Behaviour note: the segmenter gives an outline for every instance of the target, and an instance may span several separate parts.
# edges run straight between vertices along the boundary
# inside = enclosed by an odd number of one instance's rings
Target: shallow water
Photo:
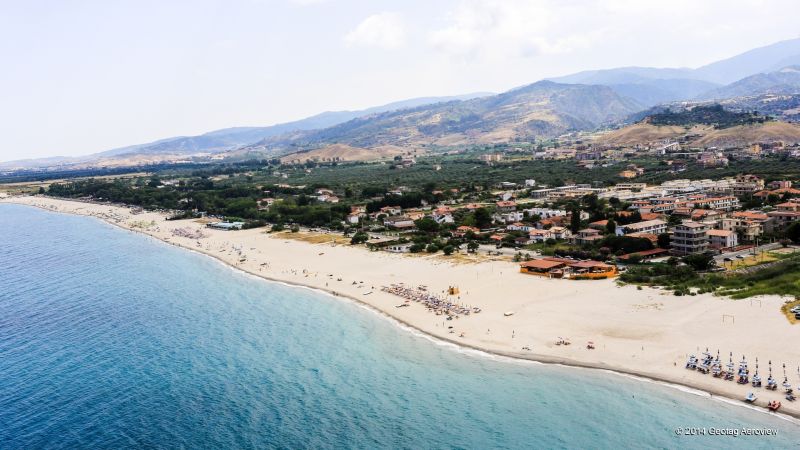
[[[0,205],[0,448],[330,448],[719,448],[789,448],[800,442],[800,426],[775,417],[648,382],[599,371],[508,361],[435,343],[399,327],[390,320],[353,303],[309,290],[266,282],[233,270],[214,260],[89,218],[56,214],[18,205]],[[774,428],[777,437],[710,437],[710,428]],[[706,436],[675,436],[677,427],[705,427]]]

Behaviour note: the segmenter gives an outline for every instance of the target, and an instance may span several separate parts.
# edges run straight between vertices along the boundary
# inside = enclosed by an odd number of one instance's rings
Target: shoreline
[[[232,270],[270,282],[282,284],[289,287],[308,289],[327,296],[343,298],[357,306],[361,307],[386,319],[417,336],[431,340],[435,345],[452,346],[456,351],[494,359],[501,358],[504,362],[521,363],[533,363],[607,372],[619,376],[632,378],[639,381],[653,383],[691,394],[702,396],[734,406],[742,407],[788,421],[796,425],[800,425],[800,410],[784,409],[778,413],[770,412],[758,405],[747,404],[724,389],[717,389],[707,386],[697,386],[678,378],[601,362],[581,360],[565,356],[531,352],[520,352],[478,345],[432,332],[406,318],[390,313],[383,309],[352,294],[331,289],[298,280],[277,277],[249,270],[227,260],[220,255],[185,245],[168,238],[166,239],[148,230],[127,226],[96,214],[78,211],[82,208],[70,210],[52,209],[39,204],[17,200],[24,199],[73,204],[72,206],[126,209],[118,206],[42,197],[13,197],[0,200],[0,203],[6,203],[34,207],[45,211],[84,216],[91,216],[105,223],[121,229],[150,237],[162,243],[189,250],[201,255],[208,256]],[[597,283],[592,281],[556,280],[561,283]],[[717,379],[723,387],[731,387],[730,383]],[[184,224],[188,221],[173,221],[177,225]],[[297,242],[296,245],[318,245]],[[694,375],[694,371],[678,368]],[[404,258],[403,256],[391,255],[397,258]],[[577,342],[575,347],[581,347]]]

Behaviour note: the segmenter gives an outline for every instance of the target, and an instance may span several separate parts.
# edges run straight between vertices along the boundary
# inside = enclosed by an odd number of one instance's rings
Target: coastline
[[[0,203],[10,203],[36,207],[47,211],[95,217],[108,224],[151,237],[162,242],[208,256],[234,270],[269,281],[295,287],[310,289],[330,296],[344,298],[379,315],[412,332],[429,339],[438,344],[449,345],[485,356],[497,357],[519,362],[529,362],[604,371],[648,382],[652,382],[698,395],[706,396],[725,403],[758,411],[800,424],[800,409],[784,401],[784,407],[779,414],[767,412],[761,405],[762,401],[757,405],[744,404],[741,400],[741,396],[737,397],[730,388],[742,388],[737,385],[685,370],[678,362],[676,371],[661,371],[645,370],[642,366],[648,365],[648,361],[630,364],[618,364],[620,353],[631,349],[625,348],[614,352],[613,358],[603,359],[574,357],[575,353],[592,357],[606,353],[605,345],[601,352],[584,351],[580,352],[571,351],[569,355],[557,354],[561,350],[568,348],[555,348],[535,340],[534,351],[544,347],[548,353],[518,351],[509,345],[507,338],[497,340],[490,338],[480,339],[476,341],[472,339],[456,338],[457,334],[445,331],[444,325],[438,330],[430,328],[430,318],[439,321],[433,314],[425,311],[422,305],[412,303],[410,308],[397,308],[401,311],[391,309],[402,299],[379,291],[380,284],[376,283],[370,294],[372,299],[391,300],[388,305],[377,300],[368,301],[358,296],[358,291],[350,292],[361,287],[351,288],[356,284],[353,273],[345,272],[340,268],[330,270],[345,273],[352,276],[347,281],[354,280],[351,286],[341,285],[349,288],[336,290],[327,285],[334,280],[330,276],[323,287],[320,283],[305,282],[303,278],[309,278],[310,273],[303,272],[298,281],[298,272],[280,272],[270,269],[266,274],[261,270],[252,270],[263,266],[255,266],[236,262],[237,258],[226,258],[230,253],[221,255],[201,246],[193,248],[189,243],[194,243],[195,239],[180,239],[167,233],[177,228],[186,227],[193,224],[197,227],[193,220],[185,220],[166,222],[163,216],[156,213],[147,213],[134,216],[124,207],[47,198],[43,197],[18,197],[14,198],[0,199]],[[312,255],[328,244],[313,244],[295,241],[285,241],[279,236],[263,234],[261,230],[247,230],[251,233],[222,231],[212,232],[210,239],[223,240],[238,236],[242,242],[253,237],[270,241],[273,248],[281,247],[278,241],[283,241],[283,248],[290,248],[293,253],[304,247],[305,254]],[[491,274],[497,266],[516,278],[517,283],[530,283],[536,288],[545,288],[541,281],[551,285],[551,292],[559,289],[571,291],[572,285],[577,283],[582,288],[601,282],[603,289],[608,289],[613,282],[554,280],[540,280],[511,271],[515,267],[510,263],[493,263],[468,264],[467,267],[491,265]],[[461,328],[462,324],[478,319],[481,331],[487,324],[493,325],[506,319],[493,317],[491,321],[480,321],[491,312],[503,311],[509,303],[501,303],[499,309],[489,307],[484,303],[479,303],[484,312],[463,318],[458,321],[452,321],[453,325],[459,325],[458,329],[466,329],[470,338],[475,327]],[[435,267],[443,272],[447,272],[447,268],[454,266],[441,262],[439,257],[410,257],[395,255],[379,254],[378,259],[386,259],[410,261],[412,265],[426,266],[421,270],[426,270],[433,266],[446,265],[447,267]],[[142,228],[131,225],[132,221],[144,221],[151,218],[157,225],[155,229]],[[354,258],[369,253],[364,250],[335,245],[348,253]],[[591,289],[575,292],[579,300],[587,300],[586,294],[602,295],[602,292]],[[648,295],[664,295],[661,291],[654,290],[632,292],[641,300]],[[633,348],[644,342],[648,347],[654,343],[652,339],[626,339],[634,341]],[[794,329],[787,323],[787,328],[780,331],[791,330],[794,334],[782,336],[787,341],[791,341],[791,337],[798,336],[797,332],[800,328]],[[782,361],[796,364],[800,362],[796,354],[791,354]],[[733,302],[733,301],[707,296],[702,302]],[[567,336],[574,335],[575,324],[568,324],[563,327],[568,329]],[[762,301],[779,304],[782,299],[758,299],[760,309]],[[598,340],[598,347],[603,344],[604,340],[613,337],[613,332]],[[611,289],[625,290],[630,294],[633,287],[623,288],[612,285]],[[582,345],[582,341],[576,341],[570,350],[578,350]],[[500,294],[507,294],[517,286],[509,286]],[[672,353],[691,350],[682,348],[671,348]],[[397,280],[412,284],[413,279],[402,278]],[[515,318],[523,315],[524,311],[515,311]],[[407,274],[401,273],[404,277],[414,278],[414,273]],[[773,397],[783,399],[779,390]],[[630,320],[622,320],[622,325],[631,324]],[[489,284],[498,281],[489,276]],[[780,381],[781,374],[779,370],[775,374]],[[414,314],[405,314],[406,310],[413,310]],[[762,366],[761,373],[765,375],[767,370]],[[512,327],[511,336],[513,341],[515,332]],[[247,254],[248,261],[255,255]],[[774,315],[780,319],[777,309]],[[365,274],[364,279],[371,281]],[[317,255],[322,256],[326,252],[322,252]],[[667,364],[660,368],[669,368]],[[517,327],[518,321],[512,326]],[[573,293],[567,291],[567,296]],[[646,346],[642,345],[642,352]],[[316,274],[314,279],[319,280]],[[749,391],[745,385],[744,390]],[[755,392],[767,392],[759,390]]]

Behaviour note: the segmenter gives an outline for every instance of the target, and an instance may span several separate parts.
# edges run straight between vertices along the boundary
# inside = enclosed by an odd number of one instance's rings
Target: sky
[[[174,0],[168,1],[132,0],[0,0],[0,153],[0,161],[60,155],[77,156],[173,136],[194,135],[231,126],[264,126],[303,118],[324,111],[364,108],[415,97],[502,91],[550,77],[586,70],[625,66],[696,67],[777,41],[800,37],[796,20],[800,7],[796,0],[602,0]]]

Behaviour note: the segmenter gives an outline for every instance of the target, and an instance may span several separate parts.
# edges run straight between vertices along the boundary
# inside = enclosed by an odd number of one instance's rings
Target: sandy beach
[[[759,359],[759,374],[766,380],[768,360],[773,362],[773,376],[782,384],[784,362],[790,384],[799,386],[800,349],[792,345],[800,339],[800,326],[792,326],[780,312],[784,298],[763,297],[738,301],[707,295],[677,297],[657,289],[618,286],[613,280],[580,281],[549,279],[520,274],[516,263],[504,261],[466,262],[439,255],[398,255],[339,244],[320,236],[319,243],[302,242],[287,233],[267,234],[264,228],[239,231],[211,230],[194,220],[166,221],[164,215],[152,212],[133,214],[129,208],[37,197],[12,197],[0,201],[23,204],[57,212],[93,216],[129,230],[143,233],[168,243],[207,254],[237,268],[266,279],[311,287],[360,302],[430,336],[467,347],[510,357],[612,370],[694,388],[740,402],[751,390],[759,396],[754,405],[764,408],[769,400],[782,400],[781,413],[800,418],[800,403],[785,401],[782,388],[772,392],[684,369],[687,355],[719,351],[724,364],[732,351],[735,365],[746,355],[752,374],[755,358]],[[475,312],[450,320],[413,301],[403,308],[404,299],[381,289],[402,283],[410,289],[425,286],[428,292]],[[559,337],[570,339],[571,346],[555,345]],[[446,295],[450,286],[458,287],[458,295]],[[588,341],[594,342],[595,350],[586,349]]]

